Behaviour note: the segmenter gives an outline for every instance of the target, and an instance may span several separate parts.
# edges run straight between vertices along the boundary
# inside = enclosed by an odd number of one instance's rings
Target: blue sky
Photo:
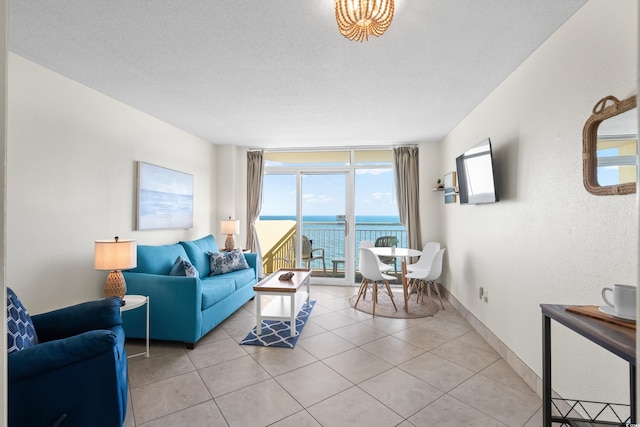
[[[398,216],[395,198],[392,169],[356,169],[355,210],[356,215]],[[303,188],[302,203],[304,215],[340,215],[345,214],[345,188],[346,174],[303,175]],[[287,215],[294,216],[296,212],[296,184],[295,175],[265,175],[263,191],[263,204],[261,215]]]
[[[139,162],[140,172],[140,189],[174,194],[189,195],[193,195],[193,176],[189,174],[184,173],[158,166],[142,162]]]
[[[597,169],[597,179],[598,183],[602,186],[616,185],[620,183],[620,171],[618,166],[599,166]],[[603,149],[597,150],[597,157],[611,157],[618,156],[619,152],[618,148],[610,148],[608,149]]]

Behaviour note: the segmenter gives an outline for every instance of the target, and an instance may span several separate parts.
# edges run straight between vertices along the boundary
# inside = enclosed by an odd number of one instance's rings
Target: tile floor
[[[541,426],[541,400],[448,303],[433,317],[407,320],[373,317],[350,308],[348,299],[357,292],[357,287],[312,286],[311,295],[317,302],[294,350],[238,345],[255,324],[254,305],[251,301],[202,339],[194,350],[187,350],[179,343],[151,341],[151,358],[138,357],[129,359],[129,402],[125,426],[165,427],[170,426],[275,426],[279,427],[326,426],[408,427],[413,426]],[[142,340],[127,343],[128,353],[139,352],[143,345]]]

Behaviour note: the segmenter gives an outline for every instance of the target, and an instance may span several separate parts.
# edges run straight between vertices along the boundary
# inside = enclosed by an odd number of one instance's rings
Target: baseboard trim
[[[442,294],[463,317],[483,338],[507,363],[538,396],[542,399],[542,379],[527,365],[503,342],[485,325],[476,317],[443,286],[438,284]]]

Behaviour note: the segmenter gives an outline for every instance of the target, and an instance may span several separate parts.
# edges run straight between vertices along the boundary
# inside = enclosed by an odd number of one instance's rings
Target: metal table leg
[[[630,420],[632,424],[636,422],[637,418],[636,417],[636,366],[630,363],[629,365],[630,377]]]
[[[543,363],[543,394],[542,398],[543,416],[543,427],[551,427],[552,423],[551,416],[551,369],[551,334],[550,323],[551,319],[545,315],[543,315],[543,335],[542,339]]]

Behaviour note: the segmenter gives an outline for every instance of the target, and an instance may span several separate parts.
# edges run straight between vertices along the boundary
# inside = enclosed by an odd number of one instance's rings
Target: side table
[[[338,267],[340,265],[344,265],[345,263],[345,259],[343,258],[335,258],[331,260],[333,269],[333,277],[337,277]]]
[[[636,425],[636,333],[635,329],[625,327],[584,315],[567,311],[568,305],[541,304],[543,334],[542,338],[543,362],[543,427],[550,427],[556,423],[564,423],[561,425]],[[629,377],[630,399],[629,409],[630,415],[627,420],[620,419],[620,423],[613,423],[604,421],[598,422],[600,414],[617,414],[614,407],[623,405],[601,402],[589,402],[589,404],[599,404],[603,408],[594,418],[586,419],[577,419],[571,417],[567,414],[559,416],[553,415],[552,408],[558,408],[553,401],[558,400],[569,400],[579,407],[582,401],[573,399],[560,399],[552,398],[552,391],[551,376],[552,371],[551,358],[551,319],[575,332],[595,344],[607,350],[628,362],[629,366]]]
[[[125,303],[120,309],[121,313],[125,311],[132,310],[146,305],[146,352],[143,352],[127,356],[130,358],[143,355],[147,358],[149,358],[149,297],[141,295],[125,295],[123,299]]]

